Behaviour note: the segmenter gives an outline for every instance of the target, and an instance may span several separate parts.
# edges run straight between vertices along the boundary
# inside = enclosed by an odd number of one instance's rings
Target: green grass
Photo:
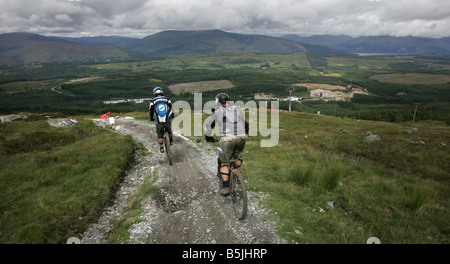
[[[290,169],[290,178],[289,180],[300,186],[307,186],[310,182],[313,176],[314,166],[313,164],[309,164],[305,169],[304,167],[297,165]]]
[[[45,120],[40,121],[4,123],[0,125],[0,168],[0,207],[2,212],[0,224],[0,243],[65,243],[68,238],[73,236],[77,237],[84,231],[88,224],[95,221],[103,209],[110,201],[122,174],[131,160],[134,149],[134,142],[130,136],[123,136],[100,129],[90,121],[80,119],[78,126],[68,129],[50,127]]]
[[[331,163],[325,170],[320,180],[321,185],[324,189],[332,191],[333,190],[337,187],[342,176],[342,170],[339,165],[335,163]]]
[[[362,121],[321,116],[302,113],[280,113],[280,144],[273,148],[260,148],[259,143],[260,138],[249,138],[244,157],[243,171],[250,190],[263,192],[269,194],[264,206],[271,209],[270,218],[278,223],[280,235],[292,243],[365,243],[370,236],[378,237],[382,243],[449,243],[449,236],[449,166],[445,161],[449,159],[449,150],[439,142],[447,142],[450,135],[445,125],[425,123],[414,124],[418,129],[417,134],[408,134],[404,132],[412,124],[395,124],[391,123]],[[369,130],[380,136],[382,141],[368,143],[364,141],[363,132]],[[421,138],[427,144],[419,146],[410,142]],[[340,129],[346,129],[348,133],[340,133]]]

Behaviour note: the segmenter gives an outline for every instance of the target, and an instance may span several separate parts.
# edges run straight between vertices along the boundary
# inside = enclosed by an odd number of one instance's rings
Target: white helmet
[[[155,87],[153,90],[153,92],[155,96],[162,95],[163,95],[163,91],[161,87]]]

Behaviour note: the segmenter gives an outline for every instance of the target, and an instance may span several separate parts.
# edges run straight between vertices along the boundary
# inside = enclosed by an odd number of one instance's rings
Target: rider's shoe
[[[160,147],[160,153],[164,153],[164,147]]]
[[[173,143],[173,139],[170,140],[170,144],[172,147]]]
[[[222,191],[221,189],[220,194],[224,196],[228,196],[230,193],[229,187],[224,187],[226,188],[222,188]]]

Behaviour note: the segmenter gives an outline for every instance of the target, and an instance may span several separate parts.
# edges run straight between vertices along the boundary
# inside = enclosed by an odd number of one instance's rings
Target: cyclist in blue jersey
[[[163,91],[161,87],[154,87],[153,92],[155,97],[150,101],[149,108],[150,116],[150,120],[156,122],[156,133],[158,138],[158,142],[160,147],[160,152],[164,154],[163,136],[165,130],[169,135],[170,141],[170,145],[174,144],[173,143],[173,134],[172,129],[171,120],[174,116],[172,109],[172,103],[169,98],[164,96]]]

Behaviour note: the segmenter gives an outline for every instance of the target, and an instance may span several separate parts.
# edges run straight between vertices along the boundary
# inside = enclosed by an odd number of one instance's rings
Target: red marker
[[[102,118],[99,119],[106,119],[107,117],[111,112],[109,112],[107,113],[100,117]]]

